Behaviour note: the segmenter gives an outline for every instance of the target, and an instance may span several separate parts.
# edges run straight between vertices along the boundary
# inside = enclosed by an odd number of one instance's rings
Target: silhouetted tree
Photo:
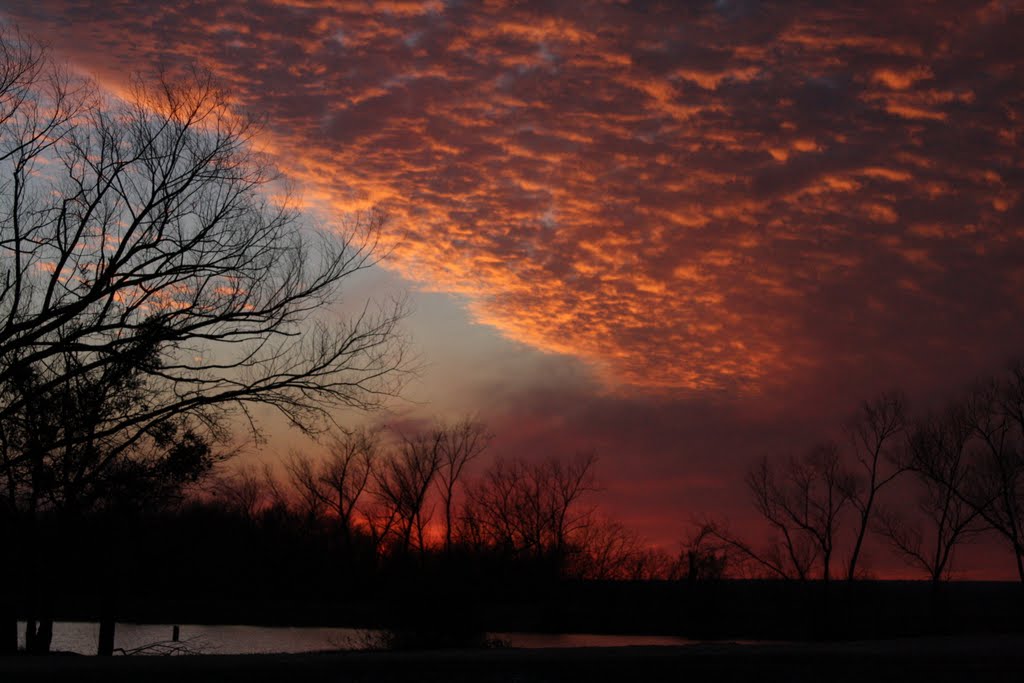
[[[768,523],[780,534],[756,546],[732,530],[725,521],[717,521],[707,525],[707,535],[739,557],[739,569],[756,578],[763,577],[804,581],[809,578],[816,556],[814,546],[809,539],[788,527],[783,531],[770,522]]]
[[[918,521],[904,518],[892,510],[885,510],[879,515],[877,524],[880,531],[909,563],[924,570],[934,584],[948,577],[955,548],[980,530],[976,524],[979,513],[956,492],[971,489],[967,447],[973,431],[961,406],[954,406],[941,415],[924,419],[915,424],[908,439],[908,456],[904,466],[915,472],[922,490],[916,508]]]
[[[571,563],[568,569],[569,575],[578,578],[596,580],[626,580],[635,578],[651,567],[645,567],[643,562],[652,559],[643,553],[643,544],[636,532],[631,530],[614,520],[595,517],[582,527],[572,540]]]
[[[872,526],[879,492],[898,477],[903,471],[901,452],[904,445],[902,437],[906,424],[904,398],[898,393],[886,393],[871,401],[863,402],[849,429],[853,457],[856,464],[854,472],[844,478],[850,489],[846,494],[857,513],[857,526],[855,531],[854,542],[847,569],[847,580],[854,580],[865,537]]]
[[[1024,365],[1016,363],[1007,377],[994,380],[972,392],[965,404],[965,417],[973,433],[968,445],[971,457],[971,473],[964,486],[952,488],[1006,542],[1013,553],[1019,578],[1024,583]]]
[[[214,501],[232,514],[250,524],[256,524],[265,511],[287,502],[275,480],[272,469],[265,465],[262,468],[250,463],[219,474],[208,483],[207,487]]]
[[[826,583],[831,578],[831,564],[841,513],[849,501],[850,475],[843,467],[838,447],[833,443],[825,443],[816,447],[802,459],[790,462],[787,487],[779,491],[779,501],[794,524],[812,538],[820,553],[822,578]]]
[[[723,542],[722,538],[725,534],[712,522],[704,522],[697,525],[689,538],[685,540],[676,564],[670,571],[670,578],[683,579],[691,582],[711,580],[724,578],[736,562],[733,558],[737,550],[735,544],[730,542]]]
[[[63,577],[54,572],[65,544],[79,516],[100,510],[154,508],[179,495],[183,487],[192,484],[209,471],[216,459],[208,439],[193,429],[188,420],[170,418],[151,426],[147,433],[129,441],[120,432],[97,437],[103,426],[150,397],[140,379],[152,351],[144,347],[137,353],[125,353],[114,362],[83,372],[77,372],[78,355],[66,352],[41,369],[26,368],[9,382],[8,392],[23,395],[22,409],[11,418],[0,423],[0,451],[13,455],[0,474],[5,480],[8,506],[23,515],[28,528],[27,546],[22,547],[19,560],[25,564],[30,611],[26,620],[26,647],[32,652],[48,652],[52,630],[52,606],[47,586],[64,584]],[[43,515],[57,523],[56,537],[44,544],[34,531],[37,517]],[[52,374],[72,376],[67,383],[46,382]],[[54,447],[54,439],[66,438],[59,448]]]
[[[375,470],[375,494],[384,507],[385,513],[380,517],[386,520],[381,529],[396,529],[399,552],[406,553],[411,549],[414,535],[421,555],[425,547],[424,530],[431,514],[427,507],[428,495],[441,467],[441,448],[442,434],[437,431],[419,433],[403,438],[401,446]]]
[[[548,559],[559,572],[566,568],[574,543],[593,523],[594,508],[582,499],[587,493],[595,491],[594,468],[596,457],[592,454],[581,454],[568,461],[550,458],[532,464],[520,459],[510,461],[499,460],[469,489],[461,520],[460,539],[477,547],[490,547],[514,556]]]
[[[317,462],[309,456],[295,453],[285,465],[293,488],[298,494],[306,516],[318,517],[326,512],[336,518],[346,547],[350,547],[352,543],[358,504],[371,481],[380,448],[378,431],[359,429],[333,436],[329,442],[327,455]]]
[[[780,541],[765,551],[758,551],[748,544],[719,530],[716,535],[769,571],[781,577],[806,579],[815,563],[820,561],[822,581],[828,582],[831,577],[831,565],[841,513],[849,502],[850,476],[842,466],[838,448],[835,443],[827,442],[816,447],[801,458],[790,458],[780,471],[765,457],[747,474],[747,485],[756,508],[761,515],[779,535]]]
[[[435,428],[439,433],[439,443],[440,466],[438,472],[438,484],[444,515],[444,549],[447,555],[451,551],[453,532],[453,515],[455,490],[461,479],[467,465],[482,455],[493,437],[483,424],[468,418],[450,425],[440,425]]]
[[[746,483],[757,511],[779,535],[779,539],[765,551],[755,552],[747,545],[729,537],[722,537],[731,541],[736,548],[767,569],[785,578],[795,577],[801,580],[807,579],[816,558],[816,548],[794,519],[791,511],[796,502],[791,496],[784,481],[780,481],[776,468],[772,466],[768,458],[764,457],[747,474]],[[790,460],[790,465],[794,464],[795,460]]]
[[[272,168],[250,147],[259,126],[230,106],[230,98],[204,73],[133,80],[125,99],[110,98],[52,64],[38,46],[7,30],[0,37],[0,355],[0,431],[4,432],[2,471],[9,509],[6,519],[31,519],[58,504],[65,512],[88,507],[84,482],[93,493],[122,476],[157,441],[184,438],[196,444],[217,441],[229,419],[242,414],[256,431],[249,407],[257,403],[276,409],[296,428],[317,431],[338,407],[369,408],[397,389],[404,349],[396,328],[403,314],[400,302],[378,310],[368,306],[345,320],[323,314],[347,278],[372,265],[382,219],[378,214],[357,216],[339,230],[314,230],[300,224],[298,213],[268,194],[279,189]],[[133,402],[110,395],[74,419],[55,421],[41,401],[74,402],[85,386],[117,387],[118,372],[131,379]],[[164,449],[164,457],[193,457],[196,448]],[[147,470],[173,478],[174,467]]]

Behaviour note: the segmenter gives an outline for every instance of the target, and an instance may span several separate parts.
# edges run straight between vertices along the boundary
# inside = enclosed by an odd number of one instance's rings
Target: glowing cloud
[[[74,60],[110,79],[145,63],[198,60],[235,90],[241,103],[269,116],[271,149],[311,203],[337,214],[376,204],[393,213],[393,268],[429,289],[464,294],[476,319],[536,348],[576,355],[599,369],[607,382],[674,391],[757,389],[798,380],[827,366],[912,363],[923,346],[951,353],[993,319],[993,309],[1020,311],[1019,281],[1022,258],[1021,133],[1024,122],[1020,40],[1024,27],[1020,2],[965,3],[878,3],[884,22],[863,2],[848,11],[795,2],[772,7],[746,2],[684,3],[685,9],[654,10],[623,3],[566,3],[555,11],[516,4],[279,1],[138,4],[48,0],[8,11],[19,21],[46,25]]]

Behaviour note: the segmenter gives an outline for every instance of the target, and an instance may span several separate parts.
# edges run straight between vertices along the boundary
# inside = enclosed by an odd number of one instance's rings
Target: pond
[[[382,633],[376,630],[327,627],[276,627],[229,625],[199,625],[181,624],[179,634],[180,642],[193,652],[211,654],[298,653],[328,650],[355,650],[371,648],[380,641]],[[646,645],[681,645],[696,642],[682,638],[657,636],[581,634],[491,633],[491,637],[517,648],[611,647]],[[95,655],[99,631],[98,622],[55,622],[52,650]],[[172,637],[172,625],[118,623],[115,632],[115,648],[128,652],[156,643],[168,643]],[[24,622],[19,624],[20,646],[24,645]]]

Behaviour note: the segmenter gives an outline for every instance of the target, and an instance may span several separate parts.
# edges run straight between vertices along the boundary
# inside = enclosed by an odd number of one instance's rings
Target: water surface
[[[192,652],[207,654],[297,653],[330,650],[356,650],[373,648],[381,642],[383,633],[379,630],[327,627],[276,627],[229,625],[199,625],[181,624],[180,629],[180,644]],[[695,642],[682,638],[654,636],[583,634],[493,633],[489,637],[498,639],[510,647],[525,648],[610,647],[645,645],[681,645]],[[171,646],[172,625],[118,623],[115,632],[115,651],[129,653],[153,644],[160,644],[150,652],[156,653],[163,647]],[[55,622],[52,650],[95,655],[99,631],[98,622]],[[24,623],[19,623],[19,645],[24,647]]]

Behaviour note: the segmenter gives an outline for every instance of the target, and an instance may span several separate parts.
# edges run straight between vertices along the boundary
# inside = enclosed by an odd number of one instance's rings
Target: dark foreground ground
[[[253,587],[244,593],[235,588],[220,594],[207,589],[188,595],[174,581],[156,582],[145,591],[124,590],[114,613],[120,622],[163,624],[244,624],[274,626],[323,626],[396,629],[429,634],[479,632],[598,633],[678,636],[696,640],[838,641],[843,640],[877,640],[928,635],[962,636],[993,633],[1021,633],[1024,628],[1024,585],[1018,582],[950,582],[935,586],[919,581],[818,582],[735,580],[709,581],[524,581],[514,577],[503,583],[481,583],[413,574],[398,580],[333,585],[340,595],[317,589],[303,594],[308,585],[302,582],[276,590]],[[96,621],[103,610],[97,596],[70,594],[55,597],[58,621]],[[24,620],[28,605],[15,605]]]
[[[99,658],[74,656],[0,658],[0,681],[173,681],[183,683],[202,681],[469,681],[529,683],[543,681],[695,681],[809,682],[898,681],[902,683],[960,681],[1019,681],[1024,677],[1024,636],[971,636],[834,643],[739,644],[731,643],[698,644],[690,646],[516,650],[512,649],[409,652],[362,652],[285,655],[148,657]]]

